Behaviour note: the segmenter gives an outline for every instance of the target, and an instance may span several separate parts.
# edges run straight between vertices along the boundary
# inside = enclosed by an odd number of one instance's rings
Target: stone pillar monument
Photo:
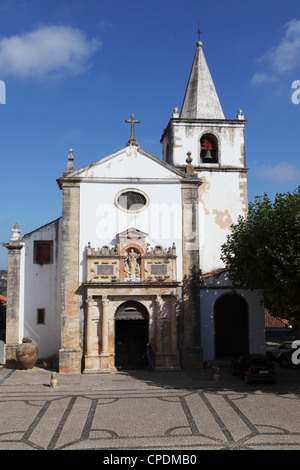
[[[21,331],[19,306],[20,298],[20,278],[21,256],[21,251],[24,245],[20,236],[21,230],[17,222],[12,228],[12,232],[13,234],[8,244],[3,244],[8,250],[8,262],[7,285],[7,298],[6,321],[6,361],[12,360],[16,360],[16,350],[18,345],[21,341],[20,332]]]

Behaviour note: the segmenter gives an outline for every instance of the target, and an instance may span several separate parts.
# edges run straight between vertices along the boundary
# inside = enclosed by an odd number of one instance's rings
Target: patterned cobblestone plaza
[[[149,373],[142,371],[128,373],[102,374],[59,374],[57,388],[50,388],[51,371],[37,368],[27,371],[16,370],[2,367],[0,371],[0,450],[78,450],[175,451],[243,449],[254,450],[300,450],[300,418],[299,397],[300,371],[279,368],[277,384],[257,384],[245,385],[239,378],[231,376],[228,367],[220,368],[220,382],[214,382],[211,368],[194,371],[158,372]]]

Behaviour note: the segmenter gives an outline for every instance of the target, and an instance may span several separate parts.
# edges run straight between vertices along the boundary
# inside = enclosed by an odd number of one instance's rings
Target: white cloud
[[[94,52],[101,47],[101,42],[95,39],[88,40],[82,31],[78,29],[64,26],[42,26],[31,32],[0,39],[0,72],[1,76],[10,75],[22,78],[38,78],[59,77],[69,74],[75,75],[84,71],[88,66],[88,60]]]
[[[283,28],[285,31],[284,35],[280,43],[266,52],[258,61],[267,68],[268,72],[255,73],[251,82],[258,84],[277,80],[278,76],[297,68],[300,67],[300,20],[294,19],[285,24]]]
[[[300,20],[294,19],[285,25],[286,32],[284,37],[280,43],[277,47],[273,48],[265,54],[265,60],[269,62],[273,70],[278,73],[283,73],[292,69],[300,65]]]
[[[283,183],[299,179],[300,173],[300,169],[293,165],[283,162],[273,167],[269,166],[263,166],[257,169],[256,170],[256,174],[259,178],[271,180],[275,181],[279,183]]]
[[[262,73],[259,72],[255,73],[252,79],[252,82],[256,84],[269,83],[276,82],[277,80],[277,78],[273,76],[266,73]]]

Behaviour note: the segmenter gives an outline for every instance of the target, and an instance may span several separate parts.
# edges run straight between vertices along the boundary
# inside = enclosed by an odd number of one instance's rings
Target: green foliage
[[[300,186],[292,193],[276,194],[273,204],[266,194],[261,197],[256,197],[254,203],[249,204],[247,219],[240,217],[237,223],[232,228],[232,232],[229,236],[226,243],[222,247],[222,260],[228,265],[230,277],[235,284],[248,289],[259,289],[263,290],[265,306],[275,315],[292,319],[300,319],[300,302],[299,298],[300,282]]]

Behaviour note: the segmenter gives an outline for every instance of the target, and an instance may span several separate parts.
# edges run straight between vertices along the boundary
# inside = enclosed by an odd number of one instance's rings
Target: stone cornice
[[[121,282],[115,281],[117,282],[84,282],[81,284],[83,287],[96,288],[119,288],[117,289],[124,288],[130,288],[128,289],[134,288],[157,287],[178,287],[181,283],[178,281],[169,282],[163,281],[136,281],[138,282],[131,281],[125,282]]]
[[[62,189],[63,185],[67,185],[74,186],[81,183],[99,183],[112,184],[116,183],[127,184],[160,184],[158,183],[167,184],[179,184],[185,179],[181,175],[176,178],[112,178],[104,177],[106,178],[94,177],[79,177],[61,178],[57,179],[58,186]],[[187,175],[186,177],[186,182],[190,181]]]
[[[219,166],[217,163],[216,166],[209,166],[204,164],[203,166],[194,166],[194,172],[196,175],[200,175],[202,171],[203,172],[209,171],[210,172],[248,172],[250,168],[242,167],[223,166]],[[184,166],[183,166],[179,168],[184,168]],[[184,181],[187,182],[189,181]]]

